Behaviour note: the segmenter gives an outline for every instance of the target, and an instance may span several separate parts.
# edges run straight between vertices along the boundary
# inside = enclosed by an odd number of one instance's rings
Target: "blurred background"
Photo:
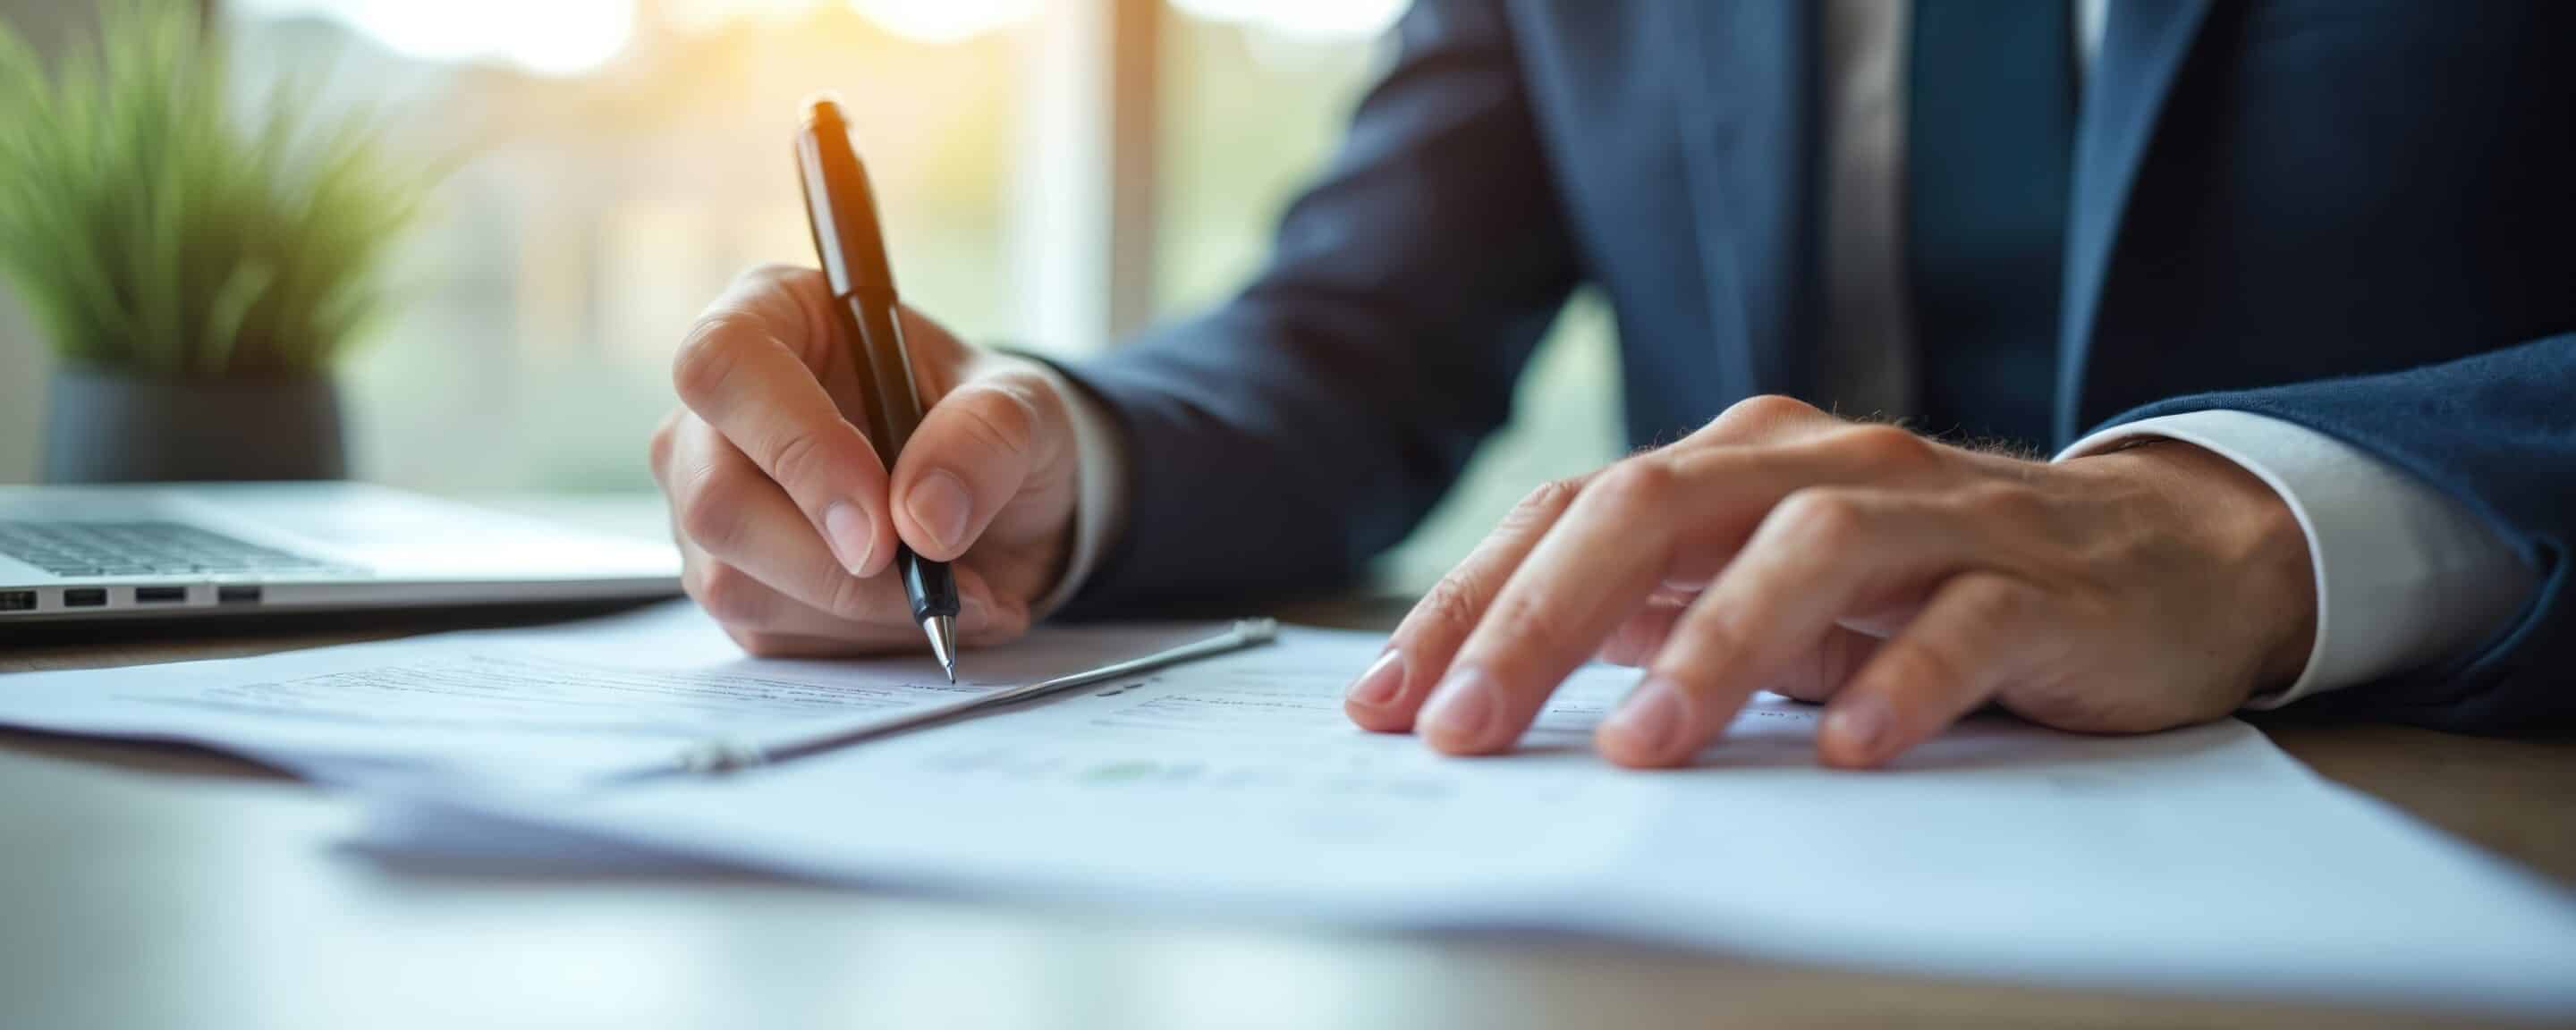
[[[399,154],[456,163],[396,263],[397,312],[342,371],[355,476],[450,497],[532,492],[649,493],[644,441],[672,401],[668,359],[693,315],[742,267],[764,261],[812,262],[786,149],[799,99],[818,88],[842,93],[876,180],[905,297],[969,338],[1075,358],[1221,299],[1260,264],[1282,205],[1331,152],[1351,109],[1386,56],[1386,35],[1405,0],[209,0],[251,89],[280,75],[311,75],[321,104],[376,107]],[[1460,557],[1529,485],[1603,464],[1620,448],[1609,318],[1588,295],[1569,311],[1522,386],[1513,427],[1486,447],[1465,484],[1378,572],[1387,587],[1420,588]],[[14,302],[0,296],[0,483],[38,475],[49,353]],[[49,54],[95,30],[88,0],[0,0],[0,14]]]

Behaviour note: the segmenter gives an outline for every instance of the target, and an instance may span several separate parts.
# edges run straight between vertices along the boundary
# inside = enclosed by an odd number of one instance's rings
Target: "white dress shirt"
[[[2138,436],[2164,437],[2197,445],[2241,465],[2280,494],[2306,535],[2315,577],[2315,639],[2297,681],[2248,703],[2266,709],[2463,653],[2501,630],[2537,588],[2537,576],[2486,526],[2454,500],[2348,444],[2294,424],[2242,411],[2206,411],[2143,420],[2096,432],[2059,453],[2056,462],[2081,458]],[[1821,9],[1823,72],[1825,313],[1820,345],[1835,379],[1822,401],[1847,414],[1901,415],[1911,408],[1914,359],[1903,264],[1904,80],[1911,4],[1905,0],[1826,0]],[[1037,610],[1051,612],[1079,590],[1123,525],[1126,461],[1109,417],[1093,398],[1057,377],[1055,385],[1069,400],[1082,470],[1074,546],[1064,578]],[[2089,70],[2103,34],[2109,0],[2078,0],[2075,25],[2083,65]]]

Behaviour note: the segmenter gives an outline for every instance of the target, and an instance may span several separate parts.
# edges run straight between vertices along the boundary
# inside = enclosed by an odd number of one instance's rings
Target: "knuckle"
[[[1671,501],[1676,485],[1676,475],[1670,463],[1652,454],[1625,459],[1612,466],[1584,491],[1584,496],[1598,499],[1594,502],[1622,512],[1649,512],[1663,509]]]
[[[1811,487],[1795,491],[1782,500],[1771,516],[1784,532],[1803,545],[1824,550],[1838,550],[1860,539],[1866,529],[1867,515],[1861,502],[1851,493],[1843,489]]]
[[[1483,595],[1476,572],[1460,567],[1436,583],[1417,606],[1415,613],[1426,622],[1428,628],[1453,637],[1462,636],[1474,627],[1483,604]]]
[[[1898,426],[1879,424],[1854,426],[1842,432],[1840,444],[1866,465],[1873,467],[1900,467],[1918,463],[1930,457],[1933,445],[1923,438]]]
[[[1710,423],[1711,427],[1726,429],[1759,430],[1773,428],[1820,414],[1813,406],[1786,395],[1769,394],[1754,396],[1735,402]]]
[[[1543,595],[1530,591],[1508,591],[1495,600],[1491,618],[1498,633],[1496,638],[1506,648],[1525,655],[1567,655],[1588,654],[1597,650],[1598,640],[1575,640],[1576,627],[1582,620],[1566,617]]]
[[[673,384],[680,397],[692,407],[698,407],[720,394],[740,364],[740,350],[744,339],[760,332],[753,317],[742,311],[715,311],[699,319],[684,337],[674,358]]]
[[[1025,456],[1033,447],[1038,422],[1037,405],[1022,385],[999,382],[984,382],[963,389],[958,410],[966,417],[967,431],[992,452],[1015,457]]]
[[[684,495],[679,502],[677,520],[682,533],[701,547],[713,553],[726,553],[738,542],[743,526],[743,505],[737,504],[727,476],[710,469],[683,491]]]
[[[673,412],[662,420],[651,435],[648,442],[648,461],[649,471],[657,481],[663,481],[674,449],[674,440],[679,419],[678,412]]]
[[[1688,657],[1680,664],[1698,666],[1711,661],[1724,661],[1733,656],[1746,653],[1748,640],[1753,639],[1751,632],[1742,625],[1736,612],[1718,605],[1702,604],[1681,629],[1681,635]]]
[[[823,351],[834,343],[829,306],[829,292],[820,269],[783,263],[764,263],[749,270],[736,284],[736,294],[745,310],[762,321],[762,328],[787,345],[809,366],[822,367]]]
[[[698,576],[693,595],[702,607],[719,622],[729,625],[754,625],[764,619],[768,613],[763,590],[751,576],[732,566],[721,564],[710,564]]]
[[[776,481],[794,490],[799,485],[817,481],[827,471],[826,448],[819,433],[809,427],[784,428],[769,448],[767,469]]]
[[[994,378],[995,385],[1008,393],[1022,410],[1031,426],[1062,424],[1068,420],[1067,401],[1044,373],[1034,370],[1012,370]]]
[[[1544,482],[1525,495],[1506,515],[1502,526],[1508,528],[1520,528],[1550,522],[1563,514],[1583,489],[1584,480],[1578,477]]]
[[[2020,583],[1997,576],[1971,576],[1959,584],[1958,602],[1963,608],[1964,621],[1971,625],[1990,628],[2020,626],[2034,613],[2038,603],[2036,592]]]

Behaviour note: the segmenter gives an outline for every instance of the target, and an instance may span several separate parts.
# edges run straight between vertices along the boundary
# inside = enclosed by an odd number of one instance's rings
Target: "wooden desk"
[[[951,1026],[1808,1026],[2457,1025],[2451,1020],[2217,1000],[2127,997],[1784,967],[1600,942],[1437,938],[1112,917],[813,887],[744,877],[390,869],[337,849],[359,814],[347,801],[232,760],[190,751],[0,733],[0,1027],[240,1027],[926,1025]],[[2576,884],[2576,745],[2476,740],[2383,726],[2275,730],[2282,746],[2325,773],[2566,884]],[[0,650],[0,673],[251,653],[396,634],[410,628],[379,624],[250,637],[205,633],[156,641],[115,634]],[[1286,613],[1303,621],[1384,627],[1402,604],[1376,601]]]

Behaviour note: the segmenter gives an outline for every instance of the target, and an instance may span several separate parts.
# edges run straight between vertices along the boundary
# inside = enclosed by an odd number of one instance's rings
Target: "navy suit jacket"
[[[1230,302],[1072,371],[1120,422],[1131,467],[1127,527],[1072,608],[1078,614],[1254,603],[1343,584],[1427,513],[1485,435],[1506,421],[1515,377],[1574,287],[1603,290],[1617,316],[1627,429],[1639,445],[1677,438],[1737,400],[1758,393],[1814,394],[1815,38],[1812,5],[1794,0],[1420,0],[1399,24],[1393,65],[1360,105],[1339,155],[1282,219],[1271,263]],[[2478,514],[2541,574],[2538,596],[2507,632],[2458,662],[2304,702],[2300,706],[2499,733],[2576,727],[2576,621],[2565,556],[2576,531],[2576,39],[2576,3],[2126,0],[2115,4],[2086,89],[2062,282],[2030,285],[2063,291],[2055,429],[2061,445],[2087,427],[2194,409],[2247,409],[2330,434],[2417,476]]]

